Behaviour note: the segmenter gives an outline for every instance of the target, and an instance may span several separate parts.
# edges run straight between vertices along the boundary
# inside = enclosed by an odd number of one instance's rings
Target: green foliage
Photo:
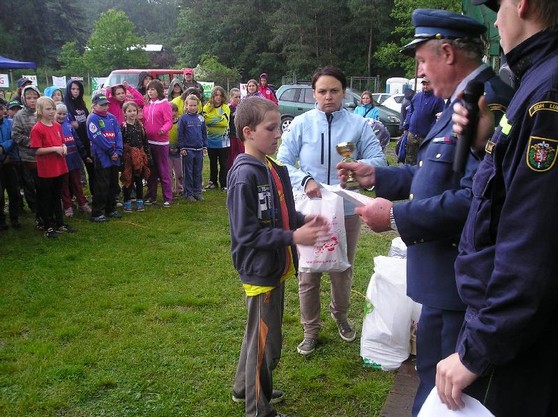
[[[60,53],[58,57],[58,61],[61,66],[61,70],[66,74],[79,75],[88,73],[85,64],[84,66],[83,58],[77,45],[76,42],[68,42],[63,45],[61,49]]]
[[[211,80],[217,85],[223,86],[226,90],[229,84],[237,85],[240,79],[240,76],[237,70],[233,68],[228,68],[219,62],[216,56],[202,55],[200,62],[200,69],[197,73],[197,78],[203,80]]]
[[[145,43],[143,39],[134,33],[134,25],[123,11],[110,10],[102,14],[96,23],[92,34],[88,42],[88,48],[85,52],[84,57],[84,62],[91,73],[107,75],[114,69],[121,68],[141,68],[146,66],[148,62],[147,53],[141,48]]]
[[[21,217],[24,229],[1,232],[2,276],[0,287],[0,415],[15,417],[50,417],[69,416],[92,417],[200,417],[243,416],[243,408],[229,399],[245,323],[244,293],[230,259],[230,242],[225,201],[226,193],[215,190],[204,193],[205,201],[194,204],[176,200],[171,208],[151,205],[142,213],[125,214],[125,218],[104,224],[92,224],[84,214],[78,213],[69,222],[79,230],[74,234],[63,234],[55,241],[49,241],[33,229],[33,214],[27,213]],[[274,373],[274,386],[285,390],[287,400],[277,408],[286,414],[309,417],[328,416],[378,416],[393,380],[393,375],[363,367],[359,354],[359,342],[346,343],[341,340],[327,308],[330,288],[329,279],[322,279],[323,329],[319,349],[312,357],[304,358],[295,351],[303,334],[300,325],[296,279],[287,280],[283,331],[284,339],[281,362]],[[360,330],[366,288],[372,273],[374,256],[386,253],[393,233],[376,234],[363,227],[356,255],[350,316]]]
[[[414,31],[411,18],[413,10],[420,8],[426,8],[450,10],[457,12],[461,12],[462,3],[461,0],[394,0],[393,8],[391,12],[391,17],[397,22],[392,32],[392,40],[382,44],[374,56],[380,65],[387,68],[399,68],[403,70],[405,76],[410,77],[414,77],[414,72],[415,66],[412,59],[403,55],[399,52],[401,48],[413,39]]]

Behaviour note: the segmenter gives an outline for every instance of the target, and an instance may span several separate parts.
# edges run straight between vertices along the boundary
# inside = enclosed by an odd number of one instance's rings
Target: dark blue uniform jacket
[[[384,168],[376,168],[376,192],[378,196],[393,200],[410,199],[404,202],[394,205],[394,216],[401,237],[408,247],[407,280],[407,293],[415,301],[433,308],[452,310],[464,310],[465,306],[458,295],[455,282],[454,263],[457,253],[457,248],[470,205],[472,196],[471,189],[473,176],[480,161],[471,153],[467,161],[465,174],[462,178],[453,173],[452,166],[456,145],[456,139],[452,131],[453,102],[444,111],[421,144],[415,166],[395,166]],[[497,77],[492,69],[486,68],[475,79],[484,82],[487,102],[505,109],[514,91]]]

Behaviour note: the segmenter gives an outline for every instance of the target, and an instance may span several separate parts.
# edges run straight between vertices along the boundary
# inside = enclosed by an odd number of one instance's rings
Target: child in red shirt
[[[65,145],[61,126],[55,120],[56,107],[54,101],[48,97],[40,97],[37,101],[37,123],[33,126],[30,136],[30,147],[36,149],[37,173],[38,177],[36,186],[38,213],[44,224],[44,235],[48,238],[57,238],[57,233],[68,232],[75,232],[75,229],[63,222],[63,215],[61,203],[61,193],[63,177],[68,171],[65,157],[67,150]]]

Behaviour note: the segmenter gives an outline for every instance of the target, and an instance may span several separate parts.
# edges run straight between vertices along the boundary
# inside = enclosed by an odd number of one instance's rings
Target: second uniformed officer
[[[465,306],[457,293],[454,270],[458,242],[470,207],[472,178],[480,161],[472,152],[468,157],[463,178],[456,176],[452,169],[457,140],[452,131],[452,107],[448,106],[420,145],[416,165],[395,166],[384,168],[376,168],[355,163],[343,163],[338,165],[340,177],[345,178],[347,169],[354,171],[360,184],[365,187],[376,186],[377,198],[367,206],[357,208],[355,212],[375,231],[397,230],[408,247],[407,292],[410,298],[423,305],[417,332],[417,370],[420,382],[413,407],[413,416],[417,415],[428,394],[435,385],[436,363],[454,351],[457,337],[463,321]],[[429,78],[435,95],[453,103],[471,79],[484,83],[487,101],[499,120],[514,91],[497,77],[492,69],[482,63],[483,45],[481,38],[487,28],[470,18],[444,10],[418,9],[413,12],[412,19],[415,29],[415,39],[401,51],[416,58],[418,62],[418,76]],[[393,205],[391,201],[407,199],[407,201]]]

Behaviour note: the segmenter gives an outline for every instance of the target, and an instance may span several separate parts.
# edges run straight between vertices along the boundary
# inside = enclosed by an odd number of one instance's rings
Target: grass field
[[[223,191],[213,190],[204,193],[206,200],[197,204],[178,201],[170,208],[152,206],[142,213],[125,214],[124,219],[93,225],[84,214],[78,214],[69,222],[79,231],[50,241],[33,229],[33,216],[29,212],[21,219],[24,227],[18,231],[11,229],[0,234],[0,415],[8,417],[88,416],[243,416],[243,407],[230,401],[230,393],[245,322],[243,291],[230,260],[228,222]],[[307,359],[295,350],[302,336],[299,314],[296,279],[287,281],[282,360],[274,374],[274,385],[286,392],[286,400],[277,409],[291,417],[344,416],[378,416],[394,375],[362,367],[359,342],[347,343],[341,340],[326,308],[321,311],[324,325],[318,350]],[[363,314],[364,294],[373,269],[373,256],[386,254],[393,234],[374,234],[364,227],[357,254],[350,316],[360,330]],[[328,306],[329,282],[324,278],[322,286],[322,307]]]

